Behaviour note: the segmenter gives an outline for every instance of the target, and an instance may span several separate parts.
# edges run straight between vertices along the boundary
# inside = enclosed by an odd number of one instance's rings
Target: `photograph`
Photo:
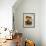
[[[23,16],[23,23],[24,27],[31,27],[31,28],[35,27],[35,13],[24,13]]]
[[[46,46],[46,0],[0,0],[0,46]]]

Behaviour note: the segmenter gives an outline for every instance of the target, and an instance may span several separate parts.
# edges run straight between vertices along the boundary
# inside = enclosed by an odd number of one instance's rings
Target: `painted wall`
[[[0,27],[8,27],[6,28],[12,29],[12,7],[16,1],[17,0],[0,0]]]
[[[12,14],[13,16],[12,11],[12,7],[16,1],[17,0],[0,0],[0,31],[1,35],[0,33],[0,38],[6,38],[4,37],[9,35],[10,37],[10,32],[7,30],[5,33],[4,28],[4,27],[9,29],[10,30],[11,30],[13,25],[11,24],[13,23],[12,18]],[[1,28],[2,26],[3,28]],[[7,38],[9,38],[8,36]],[[1,34],[1,32],[2,32],[2,33]]]
[[[42,0],[41,3],[41,11],[40,22],[40,26],[41,36],[42,46],[46,46],[46,0]]]
[[[22,32],[23,34],[24,39],[27,39],[25,38],[33,40],[35,42],[36,46],[41,46],[41,36],[40,38],[41,34],[40,31],[41,33],[40,28],[40,20],[39,22],[40,18],[39,18],[41,14],[41,1],[39,0],[23,0],[19,5],[17,2],[15,6],[14,4],[13,10],[15,22],[15,29],[19,30],[18,31],[18,32]],[[23,25],[23,13],[35,13],[35,28],[24,28]],[[22,0],[18,1],[20,2]],[[17,8],[16,6],[17,4]]]

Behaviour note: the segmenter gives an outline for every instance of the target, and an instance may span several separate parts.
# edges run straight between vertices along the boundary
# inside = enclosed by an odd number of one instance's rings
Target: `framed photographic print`
[[[23,26],[26,28],[34,28],[35,26],[35,13],[23,13]]]

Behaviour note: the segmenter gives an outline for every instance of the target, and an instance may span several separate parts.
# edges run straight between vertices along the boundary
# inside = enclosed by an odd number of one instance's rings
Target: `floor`
[[[15,39],[11,40],[5,40],[7,41],[1,44],[0,45],[1,46],[16,46],[15,41]]]

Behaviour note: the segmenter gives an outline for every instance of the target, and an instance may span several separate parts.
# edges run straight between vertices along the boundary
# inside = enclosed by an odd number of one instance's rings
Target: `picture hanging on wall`
[[[26,28],[34,28],[35,26],[35,13],[23,13],[23,26]]]

